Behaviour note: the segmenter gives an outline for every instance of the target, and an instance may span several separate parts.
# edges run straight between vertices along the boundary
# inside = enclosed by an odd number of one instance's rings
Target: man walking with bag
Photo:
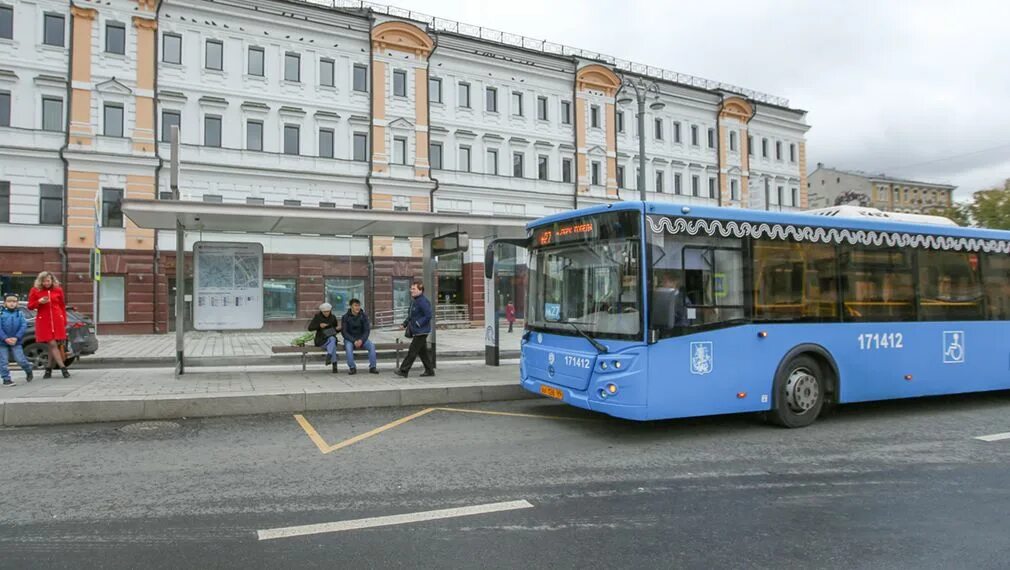
[[[432,309],[430,302],[423,294],[424,286],[422,282],[416,280],[411,286],[410,291],[412,299],[407,318],[402,324],[406,336],[412,339],[410,346],[400,368],[395,371],[396,375],[406,378],[415,359],[419,356],[424,367],[421,377],[429,377],[434,376],[434,367],[427,346],[427,336],[431,331]]]

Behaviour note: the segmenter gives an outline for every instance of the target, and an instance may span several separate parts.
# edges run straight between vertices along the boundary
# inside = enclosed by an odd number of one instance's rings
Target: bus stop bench
[[[312,345],[298,346],[273,346],[271,350],[275,354],[301,354],[302,371],[307,370],[307,358],[310,353],[325,353],[324,348]],[[398,337],[394,343],[373,343],[377,353],[391,351],[395,353],[396,363],[398,369],[400,365],[400,351],[405,345]],[[353,349],[355,353],[367,354],[366,348],[362,347]],[[343,353],[344,348],[342,343],[338,343],[337,352],[338,357]]]

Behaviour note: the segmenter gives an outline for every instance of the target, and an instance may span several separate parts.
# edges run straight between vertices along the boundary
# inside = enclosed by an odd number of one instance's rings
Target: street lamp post
[[[657,111],[664,108],[665,104],[659,100],[660,91],[658,85],[654,82],[643,78],[626,76],[622,80],[622,85],[618,92],[617,104],[625,105],[637,100],[638,106],[639,162],[638,185],[641,201],[646,202],[645,120],[645,104],[650,92],[655,95],[655,100],[650,105],[650,109]],[[634,100],[628,91],[624,96],[620,97],[622,91],[629,87],[634,90]]]

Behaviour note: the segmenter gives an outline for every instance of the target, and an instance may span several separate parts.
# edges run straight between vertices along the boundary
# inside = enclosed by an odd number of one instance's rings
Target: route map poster
[[[193,322],[195,330],[219,330],[260,329],[263,325],[263,290],[262,286],[263,250],[262,245],[224,242],[197,242],[194,246],[194,291]]]

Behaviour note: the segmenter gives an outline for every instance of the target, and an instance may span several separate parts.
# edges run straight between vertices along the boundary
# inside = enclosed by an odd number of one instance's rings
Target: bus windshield
[[[634,340],[641,336],[641,277],[639,232],[640,215],[635,212],[617,212],[570,220],[538,228],[534,232],[529,264],[529,283],[528,328],[555,333],[577,335],[579,330],[594,337]]]

